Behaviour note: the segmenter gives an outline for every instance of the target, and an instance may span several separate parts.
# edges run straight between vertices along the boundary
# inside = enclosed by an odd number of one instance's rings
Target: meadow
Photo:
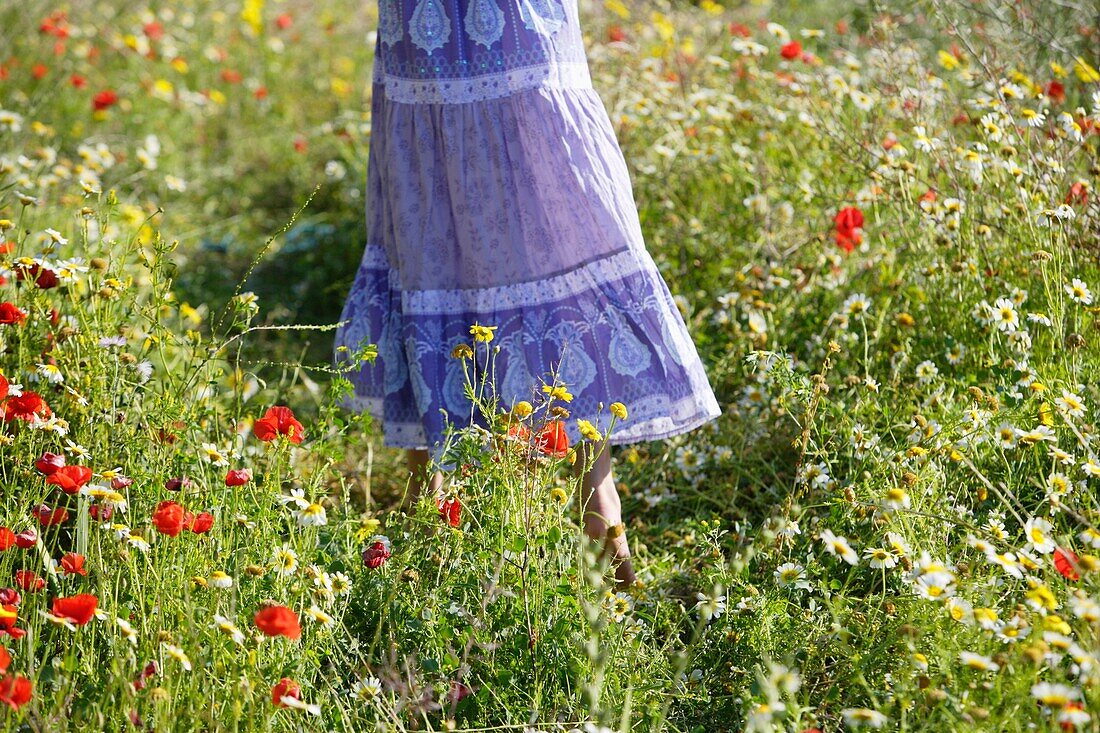
[[[528,410],[509,410],[491,400],[492,340],[470,336],[470,402],[491,416],[489,427],[451,431],[444,493],[400,508],[409,481],[399,452],[382,447],[378,425],[337,405],[350,386],[331,354],[332,333],[362,250],[375,4],[335,0],[30,3],[0,9],[0,703],[4,730],[469,731],[1100,731],[1100,437],[1097,432],[1100,319],[1100,43],[1094,3],[799,2],[795,4],[581,0],[589,63],[632,172],[646,242],[681,307],[724,411],[718,420],[682,437],[613,449],[641,587],[622,592],[582,533],[572,468],[577,446],[548,445],[563,393],[533,396]],[[588,439],[599,445],[631,413],[626,402]]]

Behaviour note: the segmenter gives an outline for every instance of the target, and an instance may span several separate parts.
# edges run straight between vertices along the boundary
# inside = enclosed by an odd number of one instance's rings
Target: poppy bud
[[[228,471],[225,480],[226,487],[240,486],[246,484],[252,480],[253,476],[252,470],[248,468],[242,469],[233,469]]]
[[[189,487],[191,482],[187,477],[175,477],[168,479],[165,483],[165,489],[175,492],[181,491],[181,489]]]
[[[15,535],[15,544],[22,549],[28,549],[36,545],[38,538],[38,531],[33,527],[28,527],[27,529]]]
[[[89,508],[89,515],[93,520],[102,521],[108,521],[113,514],[114,506],[109,504],[102,505],[94,505]]]
[[[39,504],[33,511],[34,516],[38,519],[39,523],[44,526],[51,526],[65,522],[68,518],[68,512],[64,507],[52,508],[45,504]]]
[[[35,461],[35,468],[45,475],[50,475],[66,465],[66,461],[64,455],[49,452],[45,452]]]
[[[362,555],[364,564],[369,568],[375,569],[381,566],[391,555],[391,553],[383,542],[379,541],[364,550]]]

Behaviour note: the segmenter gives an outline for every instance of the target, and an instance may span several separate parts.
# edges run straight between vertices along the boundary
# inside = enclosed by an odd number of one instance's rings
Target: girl
[[[645,247],[628,169],[603,102],[592,86],[579,24],[577,0],[381,0],[373,66],[365,251],[335,335],[338,362],[368,343],[377,344],[378,358],[348,374],[356,388],[346,407],[368,412],[382,421],[384,445],[409,449],[409,469],[422,481],[429,463],[439,464],[445,410],[453,422],[469,410],[461,361],[450,357],[454,346],[470,342],[471,324],[495,325],[496,392],[504,404],[531,398],[552,369],[573,395],[566,424],[570,444],[581,443],[576,419],[607,423],[606,407],[617,400],[628,407],[628,419],[619,423],[608,442],[619,444],[661,439],[691,430],[721,414],[702,364],[667,287]],[[581,481],[586,533],[611,552],[620,584],[635,582],[607,446]],[[590,455],[585,447],[575,463],[579,474]],[[438,491],[443,476],[435,472],[430,488]]]

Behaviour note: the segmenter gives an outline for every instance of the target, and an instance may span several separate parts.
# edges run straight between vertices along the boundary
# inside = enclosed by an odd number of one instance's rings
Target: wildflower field
[[[580,0],[590,66],[630,166],[647,243],[681,307],[724,411],[716,422],[670,441],[613,448],[641,588],[621,592],[581,530],[572,447],[561,441],[567,382],[516,409],[492,401],[493,332],[473,329],[465,361],[471,404],[491,415],[489,427],[453,430],[443,493],[399,510],[409,474],[369,418],[339,409],[346,362],[372,358],[371,350],[333,360],[332,333],[362,250],[375,3],[332,0],[29,2],[0,7],[0,703],[3,730],[666,731],[1100,731],[1100,349],[1100,43],[1095,2],[812,2],[791,4]],[[597,445],[631,414],[626,402],[583,431]]]

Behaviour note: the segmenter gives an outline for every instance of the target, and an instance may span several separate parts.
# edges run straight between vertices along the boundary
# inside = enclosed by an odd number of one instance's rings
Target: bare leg
[[[625,530],[619,534],[615,533],[622,523],[621,502],[612,475],[610,447],[585,443],[578,446],[578,454],[573,473],[578,476],[594,451],[602,448],[592,467],[583,477],[581,485],[584,527],[585,533],[594,540],[605,543],[605,548],[611,555],[616,577],[621,587],[627,587],[633,584],[636,578],[630,558],[630,552]],[[610,527],[612,534],[607,533]]]
[[[418,499],[421,487],[428,479],[427,475],[430,458],[429,452],[425,450],[412,449],[407,451],[407,466],[412,477],[409,492],[404,503],[405,506],[413,506]],[[441,472],[437,471],[431,476],[428,492],[433,495],[441,489],[443,477]]]

